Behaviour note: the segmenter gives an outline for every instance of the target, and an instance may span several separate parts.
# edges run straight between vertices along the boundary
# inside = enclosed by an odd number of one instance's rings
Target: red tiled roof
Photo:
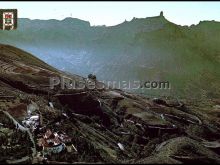
[[[51,147],[61,144],[62,142],[64,143],[71,142],[72,139],[67,135],[64,133],[57,134],[56,132],[54,133],[49,129],[48,128],[46,132],[43,137],[44,138],[39,139],[38,143],[40,147],[41,146],[46,147]]]
[[[51,130],[49,129],[47,129],[47,130],[44,136],[45,136],[46,139],[53,138],[52,136],[54,136]]]

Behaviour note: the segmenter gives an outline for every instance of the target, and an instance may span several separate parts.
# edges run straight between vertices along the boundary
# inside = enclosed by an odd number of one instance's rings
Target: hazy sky
[[[118,24],[122,22],[126,19],[128,21],[134,17],[141,18],[155,16],[159,15],[160,11],[164,11],[164,15],[168,20],[177,24],[184,25],[198,24],[200,20],[215,20],[220,22],[220,2],[5,2],[1,1],[0,4],[0,8],[4,9],[11,8],[18,8],[18,18],[43,19],[58,19],[60,20],[66,17],[72,17],[82,19],[88,21],[93,25],[105,25],[109,26]]]

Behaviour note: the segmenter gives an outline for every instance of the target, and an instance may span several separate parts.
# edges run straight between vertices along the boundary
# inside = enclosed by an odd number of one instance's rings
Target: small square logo
[[[17,27],[17,9],[0,9],[0,29],[5,30],[15,30]]]

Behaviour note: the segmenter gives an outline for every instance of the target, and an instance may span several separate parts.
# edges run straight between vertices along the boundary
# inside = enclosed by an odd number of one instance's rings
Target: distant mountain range
[[[138,80],[145,81],[149,80],[164,81],[169,81],[172,87],[171,90],[136,90],[145,94],[175,95],[181,97],[210,98],[220,96],[220,23],[215,21],[201,21],[198,25],[186,26],[180,26],[168,21],[162,14],[156,17],[140,18],[133,18],[130,22],[126,21],[118,25],[109,27],[103,26],[90,26],[89,22],[73,18],[67,18],[61,21],[57,20],[33,20],[22,18],[18,20],[18,29],[15,31],[0,31],[0,43],[13,45],[36,55],[49,64],[61,70],[85,76],[94,72],[99,80],[116,80],[120,81],[127,80]]]

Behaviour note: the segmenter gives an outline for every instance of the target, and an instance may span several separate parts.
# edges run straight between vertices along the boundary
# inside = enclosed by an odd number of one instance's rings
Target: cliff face
[[[45,151],[39,146],[38,141],[44,134],[47,129],[57,132],[62,132],[72,139],[70,143],[76,148],[76,152],[72,152],[68,149],[56,154],[50,156],[46,155],[48,163],[56,162],[67,162],[71,163],[82,162],[89,163],[93,162],[114,163],[176,163],[197,162],[220,163],[219,148],[220,128],[218,99],[213,102],[199,102],[193,103],[193,100],[188,100],[162,99],[156,98],[152,99],[115,89],[70,89],[72,90],[62,89],[58,84],[54,89],[50,89],[49,82],[50,77],[64,76],[77,82],[85,81],[85,78],[72,74],[68,74],[53,68],[30,54],[11,46],[5,45],[1,45],[0,52],[1,57],[0,62],[0,72],[0,138],[13,139],[13,142],[6,144],[1,142],[1,163],[6,162],[30,162],[34,163],[43,161],[42,156],[35,154],[38,152],[42,153]],[[21,131],[27,129],[19,125],[30,118],[30,110],[33,115],[38,115],[40,119],[39,125],[30,128],[30,134]],[[24,152],[14,153],[13,146],[17,146],[16,151],[20,150]],[[28,138],[28,145],[21,145]],[[10,117],[3,117],[8,112]],[[32,141],[32,135],[36,141]],[[98,81],[96,85],[100,85]]]

